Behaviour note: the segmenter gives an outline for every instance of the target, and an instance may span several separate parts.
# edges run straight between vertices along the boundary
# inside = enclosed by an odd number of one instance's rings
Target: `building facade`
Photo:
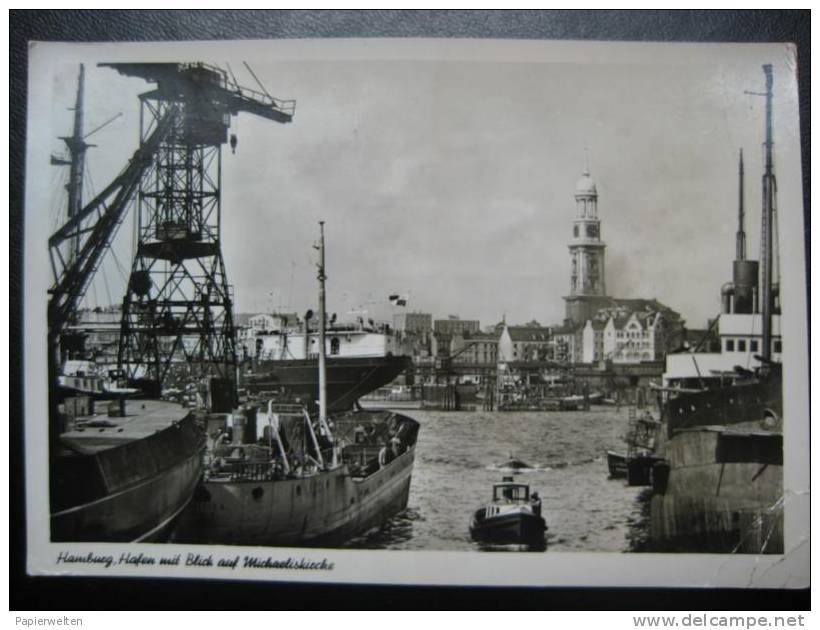
[[[498,361],[506,363],[515,362],[540,362],[552,360],[553,350],[551,330],[549,327],[533,327],[511,326],[505,325],[498,340]]]
[[[499,336],[493,333],[478,332],[467,335],[456,334],[451,338],[450,347],[450,354],[454,365],[473,365],[483,367],[494,367],[498,360]]]
[[[468,320],[462,319],[456,316],[451,316],[446,319],[439,319],[434,321],[434,332],[438,335],[446,335],[451,336],[456,334],[467,335],[479,332],[480,328],[480,324],[478,320]]]
[[[393,314],[393,326],[396,331],[404,333],[429,334],[433,329],[431,313],[413,312],[402,312]]]

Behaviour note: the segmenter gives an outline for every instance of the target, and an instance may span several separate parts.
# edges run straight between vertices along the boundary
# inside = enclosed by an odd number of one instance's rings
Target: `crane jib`
[[[133,155],[128,165],[120,175],[48,240],[52,266],[55,276],[55,283],[50,291],[51,295],[48,312],[49,316],[49,328],[54,332],[58,332],[83,296],[96,270],[103,253],[107,249],[144,172],[150,165],[153,154],[171,127],[173,111],[169,110],[152,134]],[[62,244],[77,236],[85,236],[81,248],[72,262],[66,266],[59,249]],[[84,226],[84,222],[98,210],[102,210],[102,216],[92,225]],[[116,194],[110,205],[105,204],[106,200]]]

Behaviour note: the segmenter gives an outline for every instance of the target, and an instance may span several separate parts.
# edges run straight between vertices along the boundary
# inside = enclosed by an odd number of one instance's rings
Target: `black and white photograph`
[[[736,44],[354,39],[185,43],[34,43],[30,49],[25,223],[25,451],[29,573],[306,581],[492,585],[808,586],[809,401],[803,204],[795,47],[785,44]],[[658,576],[658,567],[673,562],[678,570]]]

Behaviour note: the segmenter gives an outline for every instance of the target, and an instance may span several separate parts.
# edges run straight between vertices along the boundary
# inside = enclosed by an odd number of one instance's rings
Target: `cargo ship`
[[[773,276],[773,236],[775,179],[773,174],[771,113],[773,77],[771,65],[765,65],[766,89],[766,130],[760,276],[757,261],[746,260],[743,200],[743,166],[741,153],[739,173],[739,224],[732,282],[722,287],[723,312],[715,323],[721,350],[714,352],[686,352],[668,355],[663,390],[663,419],[666,424],[660,454],[666,459],[654,465],[650,528],[653,547],[658,551],[730,553],[783,553],[783,411],[779,291]]]
[[[326,340],[325,321],[324,227],[320,222],[319,305],[318,356],[315,362],[318,391],[318,413],[311,413],[310,405],[281,402],[281,398],[245,407],[240,414],[216,414],[207,420],[208,443],[205,471],[190,508],[184,512],[172,537],[175,542],[187,543],[283,546],[336,546],[383,523],[407,507],[419,425],[415,420],[388,410],[360,410],[330,415],[330,362],[325,355]]]
[[[53,542],[143,542],[164,540],[175,520],[190,501],[201,475],[201,457],[205,439],[191,412],[177,404],[153,400],[112,401],[97,411],[91,398],[73,398],[63,402],[63,408],[74,407],[67,416],[67,425],[59,437],[59,445],[51,460],[52,488],[51,537]]]
[[[266,409],[247,408],[242,415],[211,417],[208,423],[209,445],[203,480],[175,529],[171,539],[177,543],[282,546],[338,546],[358,535],[381,524],[407,507],[419,425],[415,420],[386,410],[356,411],[332,417],[331,424],[323,425],[300,406],[271,404]]]
[[[142,392],[121,382],[119,371],[107,373],[85,356],[85,335],[73,330],[82,301],[135,193],[171,128],[168,115],[144,138],[123,171],[87,204],[82,197],[88,136],[109,124],[105,123],[87,134],[83,130],[84,66],[80,65],[72,134],[62,138],[68,153],[51,157],[51,164],[68,167],[66,220],[47,242],[54,280],[48,294],[48,389],[50,537],[55,542],[135,542],[164,540],[178,516],[191,500],[201,473],[204,435],[190,410],[170,402],[141,398]]]
[[[331,412],[348,410],[354,407],[358,399],[391,382],[412,366],[411,357],[384,355],[380,356],[347,356],[327,358],[327,386],[328,408]],[[270,393],[276,392],[287,398],[314,401],[319,399],[318,358],[299,359],[259,360],[251,371],[242,374],[242,384],[251,394]]]
[[[241,386],[252,395],[275,395],[281,400],[300,402],[318,401],[319,395],[319,324],[311,309],[300,318],[296,313],[275,313],[254,315],[240,334],[240,344],[245,358],[240,371]],[[410,357],[399,355],[394,335],[387,326],[379,326],[362,318],[356,323],[337,323],[333,315],[325,324],[324,345],[327,406],[331,412],[348,410],[354,407],[358,399],[390,383],[413,365]]]

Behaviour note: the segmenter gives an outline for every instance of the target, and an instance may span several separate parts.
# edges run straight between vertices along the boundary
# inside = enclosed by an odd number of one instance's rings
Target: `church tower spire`
[[[598,194],[595,182],[591,177],[587,157],[584,171],[576,186],[575,194],[576,208],[576,215],[573,225],[573,238],[569,245],[571,261],[570,296],[606,296],[604,256],[605,245],[601,238],[600,220],[597,213]]]

